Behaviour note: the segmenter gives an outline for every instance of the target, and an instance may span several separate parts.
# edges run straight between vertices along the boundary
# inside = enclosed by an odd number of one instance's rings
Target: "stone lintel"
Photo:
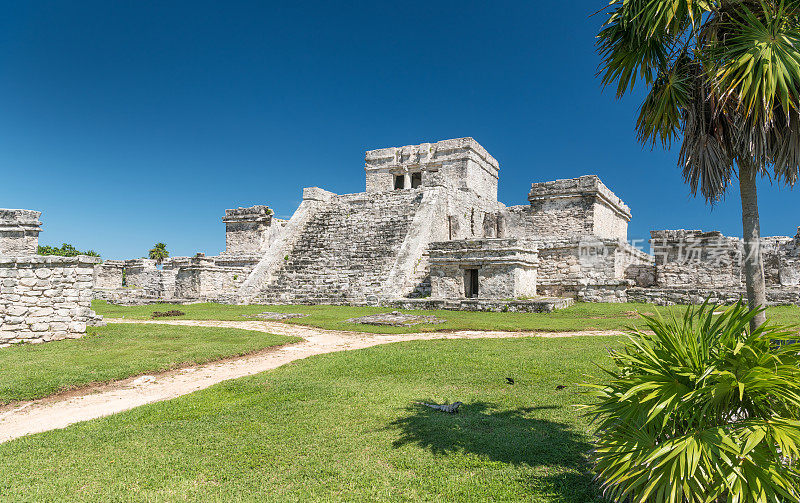
[[[453,240],[430,243],[429,251],[429,260],[432,266],[439,265],[458,265],[463,267],[493,265],[504,265],[524,267],[536,267],[538,263],[538,249],[532,241],[513,238],[489,238],[476,240]]]

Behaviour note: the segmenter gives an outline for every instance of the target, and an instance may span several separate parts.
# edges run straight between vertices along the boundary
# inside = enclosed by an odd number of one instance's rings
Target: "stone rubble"
[[[439,318],[435,316],[417,315],[407,314],[397,311],[364,316],[345,320],[349,323],[364,324],[380,326],[413,326],[421,324],[438,324],[445,323],[447,320]]]

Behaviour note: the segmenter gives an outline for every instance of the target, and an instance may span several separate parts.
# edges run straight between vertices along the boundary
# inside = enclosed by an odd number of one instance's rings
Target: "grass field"
[[[391,308],[337,306],[307,306],[303,305],[285,306],[202,304],[179,305],[165,304],[128,307],[108,304],[104,301],[94,301],[92,307],[96,312],[109,318],[122,317],[137,319],[149,319],[154,311],[180,310],[187,314],[173,319],[222,320],[254,320],[245,316],[267,311],[304,313],[310,316],[285,321],[289,323],[308,325],[328,329],[356,331],[375,333],[404,333],[447,330],[503,330],[507,331],[528,330],[552,331],[603,330],[623,330],[632,325],[641,325],[640,313],[651,314],[658,312],[668,315],[672,313],[681,314],[685,308],[680,306],[667,308],[644,304],[626,303],[622,304],[580,303],[566,309],[540,314],[472,312],[440,310],[434,311],[403,311],[418,314],[435,315],[448,321],[438,325],[426,324],[410,327],[386,327],[347,323],[347,319],[375,313],[391,311]],[[769,309],[768,316],[781,323],[800,324],[800,306],[782,306]]]
[[[178,327],[159,325],[135,325],[111,324],[105,327],[88,329],[87,335],[80,339],[70,339],[43,344],[14,346],[0,350],[0,403],[42,397],[77,386],[120,379],[144,373],[167,370],[184,364],[201,363],[229,356],[244,354],[265,348],[294,342],[299,339],[259,332],[222,328]]]
[[[586,459],[592,430],[573,406],[587,399],[577,391],[586,373],[598,373],[594,363],[609,363],[606,348],[620,345],[620,337],[579,337],[441,341],[414,341],[308,358],[266,373],[231,381],[170,401],[145,406],[120,414],[0,444],[0,499],[12,501],[275,501],[515,501],[580,503],[600,502]],[[466,403],[460,414],[450,415],[413,405],[416,400]],[[505,383],[506,375],[517,379],[513,386]]]

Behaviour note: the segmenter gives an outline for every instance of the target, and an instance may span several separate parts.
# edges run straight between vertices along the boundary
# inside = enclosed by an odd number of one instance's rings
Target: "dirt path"
[[[411,340],[457,339],[526,337],[563,337],[605,335],[614,335],[619,332],[596,331],[547,333],[543,332],[462,331],[385,335],[326,330],[312,327],[265,321],[126,320],[116,319],[108,322],[235,328],[268,332],[274,334],[303,337],[303,341],[250,355],[232,358],[148,376],[131,378],[100,386],[87,388],[46,398],[15,404],[13,408],[0,412],[0,443],[29,434],[62,428],[74,423],[118,413],[141,405],[170,399],[202,389],[223,381],[267,371],[296,360],[319,354],[365,348],[376,345]]]

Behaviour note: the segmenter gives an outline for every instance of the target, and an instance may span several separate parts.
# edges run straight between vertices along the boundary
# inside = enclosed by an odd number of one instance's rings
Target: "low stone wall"
[[[101,319],[91,309],[94,266],[100,259],[85,256],[65,257],[28,255],[17,257],[0,257],[0,348],[17,343],[37,343],[69,338],[79,338],[85,333],[87,325],[98,324]]]
[[[647,303],[663,306],[670,305],[701,304],[707,299],[713,303],[730,304],[746,298],[746,291],[742,288],[720,289],[696,288],[645,288],[635,287],[627,290],[627,296],[628,302]],[[766,288],[767,306],[786,305],[800,305],[800,288]]]

